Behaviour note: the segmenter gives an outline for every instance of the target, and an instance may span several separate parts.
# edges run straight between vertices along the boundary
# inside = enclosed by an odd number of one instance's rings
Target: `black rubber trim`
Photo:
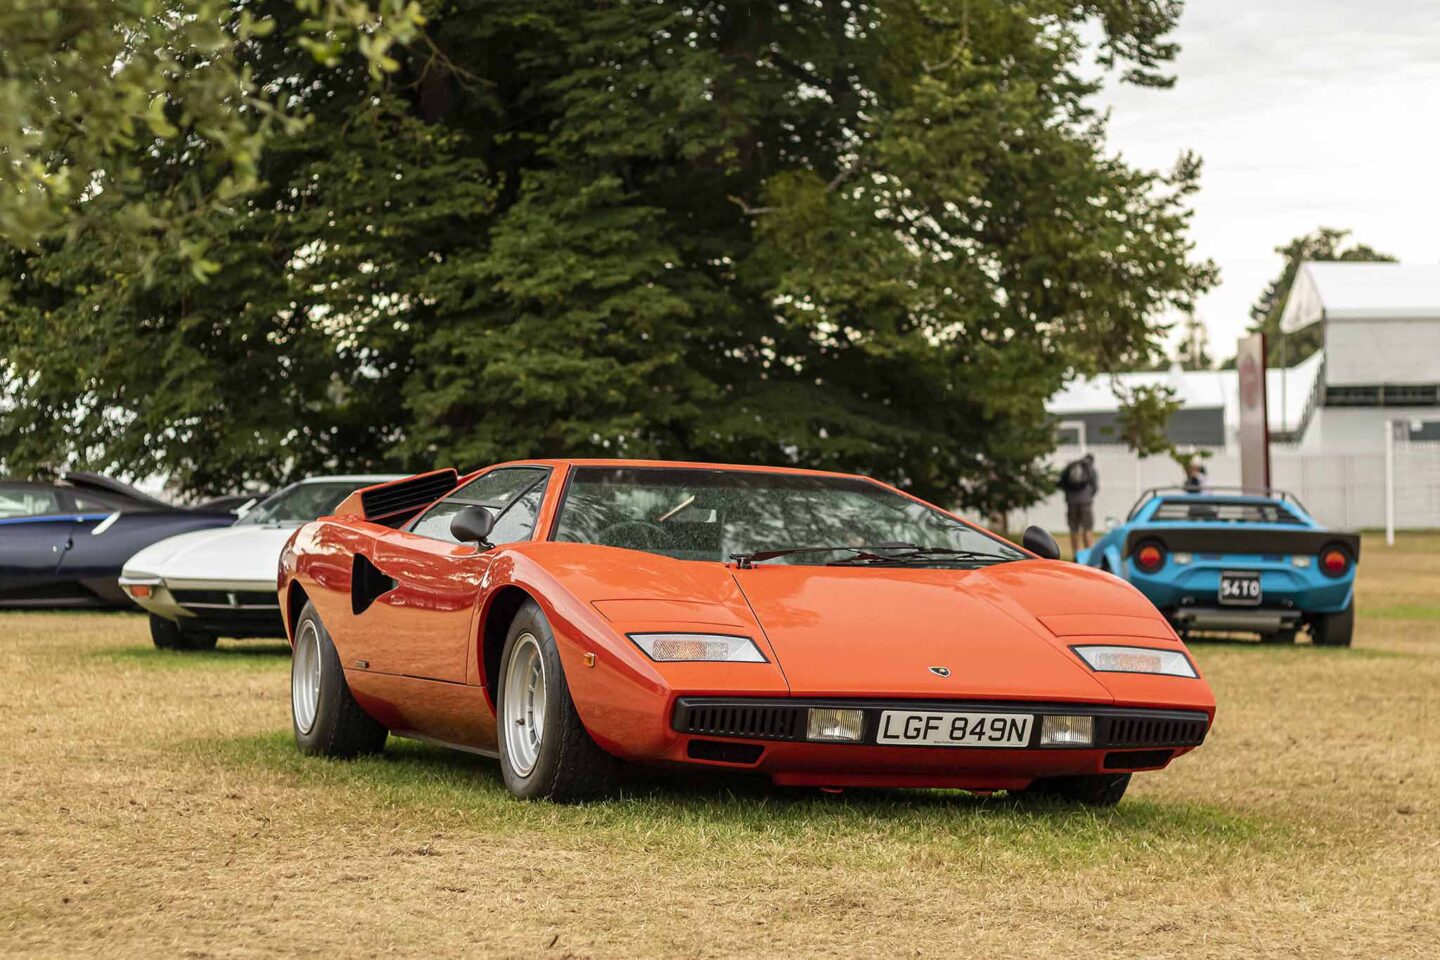
[[[1239,526],[1218,529],[1149,527],[1132,530],[1126,536],[1123,554],[1128,558],[1145,541],[1156,541],[1172,554],[1176,552],[1272,555],[1318,555],[1324,547],[1334,544],[1347,548],[1355,563],[1359,560],[1360,536],[1354,533],[1341,533],[1325,530],[1250,530]]]
[[[986,747],[982,749],[1044,749],[1175,748],[1201,745],[1208,732],[1209,720],[1205,712],[1043,702],[906,700],[682,697],[676,700],[671,727],[678,733],[707,737],[804,742],[829,742],[841,745],[876,745],[880,716],[886,710],[950,712],[1023,713],[1036,715],[1028,744],[1022,747]],[[860,741],[807,741],[808,709],[816,706],[866,711]],[[1088,715],[1096,718],[1094,742],[1086,745],[1039,745],[1044,715]]]

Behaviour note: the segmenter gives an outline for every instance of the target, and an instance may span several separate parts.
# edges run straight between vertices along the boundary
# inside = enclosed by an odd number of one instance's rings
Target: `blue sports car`
[[[1307,628],[1316,645],[1350,646],[1354,621],[1353,592],[1360,545],[1358,534],[1329,531],[1315,521],[1293,495],[1273,490],[1261,492],[1227,488],[1209,488],[1199,492],[1163,488],[1145,491],[1126,519],[1077,556],[1077,561],[1115,574],[1134,584],[1169,620],[1180,634],[1245,632],[1282,642],[1293,641],[1301,628]]]

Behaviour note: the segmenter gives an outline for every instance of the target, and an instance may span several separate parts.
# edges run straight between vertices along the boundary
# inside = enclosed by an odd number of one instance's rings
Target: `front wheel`
[[[1353,601],[1345,609],[1337,613],[1315,615],[1311,625],[1312,642],[1318,646],[1336,646],[1347,647],[1351,646],[1354,628],[1354,608]]]
[[[1095,807],[1111,807],[1116,806],[1127,790],[1132,774],[1120,774],[1063,776],[1037,779],[1019,795],[1024,799],[1055,800]]]
[[[150,633],[155,647],[164,650],[211,650],[216,647],[217,637],[213,634],[198,630],[153,614],[149,614]]]
[[[612,792],[619,774],[619,762],[595,744],[582,724],[572,700],[553,634],[544,613],[531,601],[520,608],[510,626],[501,659],[498,689],[498,742],[502,775],[509,793],[520,799],[546,799],[563,802],[602,797]]]
[[[307,603],[296,626],[292,665],[292,727],[298,748],[303,754],[347,758],[382,751],[389,731],[364,712],[351,694],[334,644],[311,603]]]

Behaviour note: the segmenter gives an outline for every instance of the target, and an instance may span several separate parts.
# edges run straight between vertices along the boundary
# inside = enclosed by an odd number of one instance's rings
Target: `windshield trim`
[[[1013,549],[1020,553],[1019,560],[1036,559],[1036,555],[1022,546],[934,504],[876,479],[860,474],[769,468],[690,464],[632,464],[621,462],[612,464],[587,462],[583,463],[567,463],[565,473],[555,500],[555,505],[544,540],[548,542],[563,542],[556,539],[575,475],[581,470],[594,469],[620,471],[651,471],[737,474],[741,475],[802,476],[835,480],[857,480],[873,486],[884,492],[900,496],[935,511],[952,520],[989,539],[999,547]],[[722,565],[732,566],[734,562],[721,560]]]

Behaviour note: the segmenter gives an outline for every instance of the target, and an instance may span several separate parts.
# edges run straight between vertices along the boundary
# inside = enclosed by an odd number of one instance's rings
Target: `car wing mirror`
[[[1060,558],[1061,554],[1059,545],[1048,531],[1039,526],[1031,525],[1024,531],[1021,546],[1044,559],[1051,560],[1056,560]]]
[[[482,506],[473,505],[465,507],[451,518],[450,529],[451,535],[460,543],[474,542],[484,547],[493,546],[489,542],[488,538],[494,527],[495,519],[491,511]]]

